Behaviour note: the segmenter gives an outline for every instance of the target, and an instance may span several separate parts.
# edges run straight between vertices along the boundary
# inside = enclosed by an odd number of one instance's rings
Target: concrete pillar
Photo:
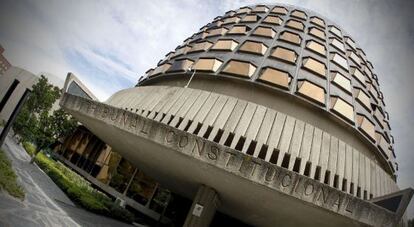
[[[186,220],[183,226],[186,227],[208,227],[210,224],[220,203],[217,192],[214,189],[204,185],[201,185],[198,190],[186,219]]]

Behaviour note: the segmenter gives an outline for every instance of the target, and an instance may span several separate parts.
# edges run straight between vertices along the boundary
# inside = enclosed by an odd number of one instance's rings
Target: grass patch
[[[12,168],[11,162],[3,151],[0,148],[0,190],[4,190],[8,192],[11,195],[22,200],[24,199],[25,195],[25,193],[23,187],[17,183],[17,177],[13,169]]]
[[[22,144],[27,153],[31,156],[35,153],[35,147],[32,143],[26,142],[22,142]]]
[[[74,202],[89,211],[107,216],[126,222],[131,223],[134,219],[134,214],[114,203],[109,197],[93,188],[88,181],[65,166],[62,163],[52,160],[42,153],[39,153],[36,158],[36,162],[40,168],[42,168],[49,176],[67,195]],[[29,144],[22,144],[30,155],[35,149],[33,145]]]

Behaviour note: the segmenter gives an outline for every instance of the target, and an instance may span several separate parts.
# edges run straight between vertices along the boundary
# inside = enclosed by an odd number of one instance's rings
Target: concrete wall
[[[38,81],[38,77],[31,73],[23,69],[16,67],[12,67],[6,71],[4,75],[0,77],[0,101],[5,96],[9,88],[16,79],[19,83],[8,100],[6,104],[0,113],[0,120],[6,121],[10,118],[13,111],[26,90],[27,89],[31,89],[33,85]]]

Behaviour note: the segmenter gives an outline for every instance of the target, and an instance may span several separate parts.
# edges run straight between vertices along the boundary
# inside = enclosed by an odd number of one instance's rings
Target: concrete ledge
[[[102,139],[123,155],[140,164],[150,172],[154,172],[156,179],[163,181],[185,195],[191,197],[194,193],[185,189],[200,183],[204,183],[216,189],[224,205],[219,209],[252,225],[271,226],[279,225],[334,226],[395,226],[399,221],[395,214],[370,202],[362,200],[307,177],[237,151],[158,122],[118,108],[101,103],[70,95],[65,93],[60,105]]]

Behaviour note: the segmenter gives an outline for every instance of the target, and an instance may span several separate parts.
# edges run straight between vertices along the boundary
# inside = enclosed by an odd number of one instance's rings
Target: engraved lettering
[[[305,188],[304,193],[305,196],[307,196],[311,195],[314,191],[314,186],[311,182],[307,181],[304,188]]]
[[[281,184],[282,187],[286,187],[290,186],[292,180],[292,176],[291,175],[287,173],[282,179]]]
[[[230,155],[229,156],[229,157],[227,161],[225,166],[228,167],[230,162],[232,161],[235,155],[236,154],[234,154],[230,152],[225,152]]]
[[[188,137],[184,135],[182,136],[181,136],[179,141],[178,146],[181,148],[185,147],[188,143]]]
[[[115,122],[117,119],[119,114],[119,110],[118,112],[116,109],[114,109],[110,119]]]
[[[109,108],[106,106],[103,108],[102,115],[101,117],[105,119],[106,118],[107,118],[109,112]]]
[[[130,122],[129,127],[132,128],[136,128],[137,124],[138,118],[137,116],[134,116]]]
[[[252,163],[253,164],[251,176],[253,176],[255,172],[255,170],[258,168],[256,167],[261,165],[261,164],[253,160]]]
[[[275,176],[276,171],[275,170],[273,167],[268,167],[265,175],[265,181],[269,182],[273,180]]]
[[[171,143],[174,141],[176,134],[174,131],[169,131],[166,133],[165,140],[166,142],[170,144]]]
[[[194,152],[194,150],[197,149],[197,154],[198,152],[199,156],[202,156],[203,150],[204,150],[205,142],[201,140],[195,139],[195,141],[192,151],[193,154]]]
[[[322,205],[327,203],[328,199],[329,193],[328,189],[325,189],[324,191],[324,187],[320,187],[320,189],[317,198],[316,196],[316,201],[323,202],[321,203]]]
[[[211,146],[208,155],[209,158],[214,161],[217,160],[218,155],[219,151],[219,148],[215,146]]]
[[[348,213],[353,213],[354,207],[355,209],[355,204],[353,203],[353,199],[349,197],[348,199],[348,203],[347,203],[345,211],[350,212]]]
[[[143,124],[140,132],[144,134],[148,134],[150,128],[149,125],[147,121],[143,121]]]

